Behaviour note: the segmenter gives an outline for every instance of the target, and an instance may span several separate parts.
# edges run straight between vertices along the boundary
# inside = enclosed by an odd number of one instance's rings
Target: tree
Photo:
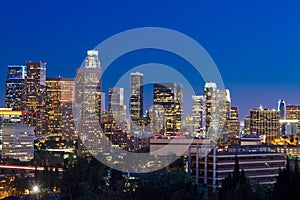
[[[219,193],[219,198],[222,200],[241,200],[239,199],[247,200],[251,200],[255,199],[254,191],[252,189],[249,181],[243,169],[240,171],[238,159],[237,154],[235,157],[235,165],[233,173],[230,173],[222,182],[222,188],[220,188]]]
[[[274,186],[272,197],[273,200],[277,200],[296,199],[300,199],[300,178],[298,172],[298,161],[299,160],[295,159],[295,170],[293,171],[290,170],[290,163],[289,158],[287,158],[286,167],[286,169],[281,170],[280,168],[279,170],[279,174],[277,178],[277,181]]]
[[[183,168],[173,168],[168,170],[165,168],[158,171],[151,173],[149,180],[139,185],[139,189],[136,193],[132,193],[132,195],[128,198],[133,199],[141,199],[146,200],[159,199],[157,200],[164,199],[170,199],[174,200],[179,199],[189,199],[191,200],[196,199],[200,199],[201,195],[201,191],[200,187],[195,184],[195,179],[184,171]]]

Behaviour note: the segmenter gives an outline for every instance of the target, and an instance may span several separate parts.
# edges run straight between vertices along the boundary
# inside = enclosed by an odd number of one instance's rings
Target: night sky
[[[239,106],[241,119],[249,113],[249,109],[256,108],[261,104],[267,108],[275,108],[279,99],[284,99],[287,104],[300,104],[300,2],[296,0],[292,1],[198,1],[140,1],[79,1],[57,0],[45,2],[43,1],[2,1],[0,8],[0,47],[1,53],[0,66],[2,72],[0,78],[0,89],[1,105],[4,106],[4,94],[6,70],[8,65],[19,65],[24,64],[28,61],[47,61],[47,77],[56,77],[60,75],[64,77],[75,77],[75,71],[81,64],[86,55],[86,51],[93,48],[108,37],[128,29],[151,26],[173,29],[183,33],[193,38],[205,48],[215,62],[219,69],[226,87],[231,91],[232,105]],[[116,61],[115,66],[130,68],[136,64],[142,64],[153,61],[148,57],[155,57],[156,61],[170,66],[178,64],[185,67],[185,63],[166,53],[150,52],[135,52]],[[204,84],[202,79],[191,80],[200,95]],[[108,80],[104,85],[104,89],[111,86]],[[186,106],[186,114],[191,114],[191,109]]]

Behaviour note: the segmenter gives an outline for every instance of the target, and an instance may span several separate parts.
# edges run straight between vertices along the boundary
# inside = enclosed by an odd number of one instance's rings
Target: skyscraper
[[[73,95],[74,87],[74,79],[68,78],[64,78],[58,77],[60,78],[46,78],[46,92],[47,96],[46,105],[46,112],[45,116],[47,127],[47,135],[58,136],[62,136],[66,139],[70,140],[72,136],[75,136],[75,131],[73,115],[72,110]]]
[[[96,119],[96,118],[100,120],[101,112],[101,89],[102,85],[101,80],[101,71],[100,62],[98,58],[98,51],[93,50],[89,50],[87,53],[88,55],[85,61],[85,65],[77,70],[76,85],[76,102],[80,103],[81,111],[80,113],[82,118],[85,119],[91,118]]]
[[[204,116],[203,118],[204,113],[203,106],[203,96],[197,96],[193,95],[192,98],[192,110],[193,116],[192,114],[193,119],[193,123],[194,127],[193,130],[193,136],[203,136],[203,122]]]
[[[286,119],[289,120],[298,120],[298,124],[297,131],[295,134],[300,133],[300,105],[286,105]]]
[[[218,89],[216,83],[212,82],[208,82],[205,84],[204,91],[204,101],[205,119],[204,123],[205,131],[205,136],[211,138],[216,141],[220,139],[222,139],[222,135],[225,127],[226,120],[228,119],[230,112],[230,95],[229,90],[224,90]]]
[[[250,135],[250,116],[246,116],[244,119],[244,134],[248,135],[249,133]]]
[[[12,65],[14,66],[8,66],[8,69],[6,79],[6,90],[5,103],[7,108],[11,108],[14,110],[21,110],[24,108],[24,104],[22,100],[24,96],[25,92],[26,70],[26,66],[18,66]]]
[[[89,149],[92,154],[94,153],[96,154],[102,151],[102,147],[101,138],[103,139],[103,133],[99,128],[99,122],[101,119],[101,71],[100,62],[98,58],[98,51],[92,50],[87,51],[87,57],[85,61],[84,66],[78,69],[75,84],[75,95],[76,119],[75,124],[79,125],[78,126],[78,133],[86,148]]]
[[[278,101],[278,111],[280,111],[280,119],[285,119],[286,117],[286,110],[285,101],[281,99],[281,100]]]
[[[24,123],[35,127],[35,135],[41,135],[45,133],[44,118],[45,111],[46,89],[46,63],[40,62],[33,62],[29,61],[31,62],[27,62],[27,69],[25,93],[24,97],[25,104],[25,108],[26,112],[24,112]]]
[[[137,129],[138,123],[138,122],[143,116],[143,74],[139,72],[134,72],[136,73],[131,73],[130,86],[130,121],[131,121],[130,125],[131,130]]]
[[[276,110],[264,109],[261,107],[258,109],[252,109],[250,112],[250,132],[251,134],[264,135],[265,137],[265,142],[268,143],[279,137],[280,128],[279,126],[280,112]]]
[[[182,117],[183,107],[182,109],[183,100],[182,85],[174,83],[169,82],[165,83],[154,83],[153,95],[154,105],[154,109],[158,116],[153,119],[158,120],[162,122],[162,128],[161,126],[162,133],[159,133],[165,137],[169,137],[175,135],[180,131],[182,123]],[[155,123],[158,124],[160,123]]]
[[[108,109],[109,111],[112,115],[115,121],[116,120],[118,122],[126,122],[126,107],[124,104],[124,88],[109,88],[108,105]]]
[[[285,101],[281,99],[281,100],[278,101],[278,109],[277,109],[280,113],[280,120],[285,120],[286,118],[286,110]],[[286,131],[286,124],[284,123],[280,123],[280,131],[281,135],[285,135]]]
[[[230,117],[227,119],[225,128],[225,132],[229,133],[228,134],[228,138],[230,143],[232,144],[237,142],[237,137],[239,136],[240,132],[240,124],[238,116],[238,107],[231,107],[230,113]]]

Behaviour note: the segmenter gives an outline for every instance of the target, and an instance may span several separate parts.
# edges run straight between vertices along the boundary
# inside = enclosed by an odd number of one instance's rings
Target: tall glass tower
[[[171,82],[165,82],[161,83],[154,83],[153,96],[154,105],[154,109],[158,116],[153,119],[162,122],[155,124],[161,124],[162,129],[160,133],[157,133],[159,136],[168,137],[174,136],[180,131],[182,123],[182,114],[183,110],[182,106],[183,102],[183,98],[182,85]]]
[[[15,66],[8,66],[8,69],[6,79],[6,90],[5,103],[7,108],[12,108],[12,110],[23,110],[24,108],[24,104],[22,101],[25,90],[26,70],[26,66],[17,66],[13,65]]]
[[[285,101],[281,99],[281,100],[278,101],[278,110],[280,113],[280,119],[286,119],[286,110]]]
[[[24,123],[30,126],[35,126],[35,135],[41,135],[45,133],[45,129],[44,118],[46,101],[46,63],[40,61],[38,62],[33,62],[29,61],[31,62],[27,62],[26,88],[25,93],[25,102],[26,102],[25,106],[24,119]]]
[[[102,71],[100,66],[100,62],[98,58],[98,51],[93,50],[89,50],[87,53],[87,57],[85,61],[84,66],[78,69],[76,78],[75,83],[75,106],[73,106],[75,116],[75,124],[77,124],[77,129],[78,134],[86,149],[90,150],[89,152],[94,155],[103,152],[105,138],[100,128],[99,122],[101,121],[101,95],[102,97],[101,88],[102,85],[101,80],[101,75]]]
[[[136,73],[131,73],[130,86],[130,119],[131,123],[130,126],[131,130],[137,129],[138,122],[143,116],[143,74],[139,72],[134,72]]]

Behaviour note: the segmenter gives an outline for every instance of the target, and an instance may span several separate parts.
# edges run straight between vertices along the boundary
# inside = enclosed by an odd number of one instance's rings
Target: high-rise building
[[[286,110],[285,101],[281,99],[281,100],[278,101],[278,111],[280,111],[280,119],[285,119],[286,117]]]
[[[11,110],[13,109],[11,108],[0,108],[0,149],[2,149],[2,132],[3,134],[2,128],[7,126],[11,126],[15,124],[19,124],[23,122],[23,120],[22,111]]]
[[[245,135],[249,135],[250,133],[250,116],[246,116],[244,119],[244,133]]]
[[[280,113],[280,120],[285,120],[286,118],[286,110],[285,101],[281,99],[281,100],[278,101],[278,109],[277,109]],[[285,135],[286,133],[286,124],[284,123],[280,123],[280,133],[281,135]]]
[[[165,137],[170,137],[176,135],[180,131],[182,122],[183,104],[183,98],[182,85],[174,83],[169,82],[167,83],[154,83],[153,95],[154,105],[154,109],[157,115],[154,119],[162,122],[161,133],[156,133]]]
[[[193,116],[186,116],[185,119],[183,126],[182,124],[182,129],[185,129],[183,130],[189,134],[189,135],[193,136],[194,129]]]
[[[124,88],[109,88],[108,97],[108,109],[110,113],[111,113],[115,121],[116,120],[118,122],[126,122],[126,105],[124,105]]]
[[[230,118],[235,119],[239,119],[238,108],[239,107],[231,107],[230,112]]]
[[[101,80],[101,71],[100,62],[98,58],[98,51],[93,50],[89,50],[87,53],[88,55],[85,61],[85,65],[77,70],[76,85],[76,103],[80,103],[81,110],[80,114],[80,118],[87,119],[89,118],[96,119],[96,118],[100,120],[101,112],[101,89],[102,85]]]
[[[24,123],[30,126],[35,127],[35,135],[41,135],[45,133],[44,116],[45,112],[46,88],[46,63],[40,62],[33,62],[29,61],[31,62],[27,62],[27,70],[25,92],[25,108],[26,112],[24,112]]]
[[[204,133],[203,126],[204,113],[203,106],[203,97],[202,95],[200,96],[193,95],[192,97],[192,101],[193,125],[194,125],[193,132],[192,136],[200,136],[202,137]]]
[[[106,142],[106,147],[109,149],[107,150],[108,152],[111,146],[108,145],[112,145],[116,148],[126,149],[127,145],[127,136],[126,129],[125,129],[121,127],[119,122],[118,124],[116,120],[115,121],[115,117],[112,113],[108,112],[103,112],[102,114],[101,127],[106,137],[107,138],[105,139],[110,141],[110,143]]]
[[[45,118],[47,126],[47,135],[56,136],[61,136],[68,140],[72,139],[75,135],[75,130],[73,114],[72,109],[73,96],[74,88],[74,79],[68,78],[64,78],[58,77],[60,78],[46,78],[46,92],[47,96],[46,105],[46,111]]]
[[[7,108],[11,108],[14,110],[22,110],[24,107],[23,99],[25,92],[26,70],[26,66],[18,66],[12,65],[14,66],[8,66],[8,69],[6,79],[6,90],[5,103]]]
[[[300,105],[286,105],[286,119],[289,120],[298,120],[298,124],[297,131],[295,134],[300,133]]]
[[[138,128],[138,122],[143,116],[143,74],[139,72],[134,72],[136,73],[131,73],[130,86],[130,122],[131,120],[130,126],[131,130],[139,129]]]
[[[228,139],[231,144],[237,143],[238,140],[236,139],[239,137],[240,133],[240,124],[238,116],[238,107],[231,107],[230,113],[230,117],[227,119],[226,123],[225,132],[229,133],[228,134]]]
[[[205,84],[204,91],[204,102],[205,118],[204,122],[205,132],[205,137],[207,137],[211,138],[215,141],[222,139],[222,135],[226,124],[225,124],[227,119],[228,119],[230,112],[230,103],[231,103],[229,90],[224,90],[218,89],[216,83],[212,82],[208,82]]]
[[[278,110],[263,109],[261,105],[259,109],[252,109],[250,112],[250,133],[253,134],[260,135],[264,135],[265,137],[265,142],[268,143],[279,137],[280,128],[279,125],[280,114]]]
[[[102,114],[105,110],[106,112],[106,104],[105,106],[106,102],[106,94],[103,92],[101,92],[101,112]]]
[[[98,58],[98,51],[93,50],[89,50],[87,53],[88,55],[85,61],[84,66],[78,69],[75,84],[75,104],[76,110],[74,111],[76,114],[76,119],[75,124],[77,124],[78,130],[77,130],[81,140],[85,146],[92,154],[102,152],[102,147],[101,139],[105,138],[102,131],[99,128],[99,122],[101,119],[101,71],[100,62]]]
[[[3,132],[2,141],[3,145],[2,152],[2,158],[9,158],[18,159],[22,161],[28,161],[34,158],[34,127],[29,127],[23,124],[15,124],[10,126],[6,126],[2,128]]]

